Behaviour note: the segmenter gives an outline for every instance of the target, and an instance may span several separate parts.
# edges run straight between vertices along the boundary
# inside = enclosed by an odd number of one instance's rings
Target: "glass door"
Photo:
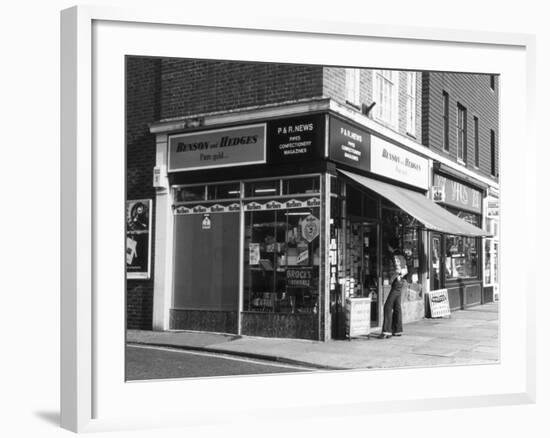
[[[372,301],[371,308],[371,325],[377,326],[379,317],[378,302],[379,293],[378,288],[379,269],[378,258],[378,226],[376,223],[362,222],[352,222],[350,228],[350,237],[349,256],[350,267],[349,271],[351,275],[350,282],[350,296],[355,297],[370,297]]]
[[[441,289],[445,286],[443,285],[442,254],[442,236],[437,233],[431,233],[431,249],[430,282],[430,290],[436,290]]]

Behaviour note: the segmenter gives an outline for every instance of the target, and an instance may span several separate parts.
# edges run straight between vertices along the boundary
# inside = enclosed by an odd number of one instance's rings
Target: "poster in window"
[[[139,200],[130,200],[126,201],[126,270],[128,279],[150,279],[151,250],[151,213],[152,199],[141,199]]]

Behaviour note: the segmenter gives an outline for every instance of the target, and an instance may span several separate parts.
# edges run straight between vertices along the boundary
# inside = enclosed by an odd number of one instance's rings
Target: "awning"
[[[475,236],[490,236],[491,234],[471,224],[456,216],[421,194],[401,187],[396,186],[339,169],[341,173],[364,187],[373,191],[390,201],[422,223],[427,229],[454,235]]]

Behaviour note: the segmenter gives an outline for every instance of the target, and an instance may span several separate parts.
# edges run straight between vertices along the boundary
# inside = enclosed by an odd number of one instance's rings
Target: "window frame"
[[[416,138],[416,124],[417,120],[416,116],[417,96],[417,72],[406,72],[406,132],[412,136]]]
[[[473,127],[474,131],[474,166],[478,169],[480,164],[479,159],[480,159],[479,154],[479,118],[476,116],[473,117],[474,125]]]
[[[373,100],[376,104],[374,108],[373,115],[374,120],[394,128],[398,128],[398,115],[399,109],[398,105],[399,97],[399,72],[395,70],[384,70],[378,69],[373,71],[372,77],[373,85]],[[384,91],[384,87],[380,88],[377,78],[381,78],[382,85],[390,85],[389,97],[387,94],[381,95]]]
[[[491,129],[490,130],[490,168],[491,176],[496,177],[497,175],[496,154],[496,134],[495,130]]]
[[[466,164],[467,160],[467,111],[464,106],[457,102],[456,130],[457,161],[461,164]]]
[[[449,94],[445,91],[442,92],[443,100],[443,112],[442,116],[443,120],[443,150],[449,153],[450,149],[450,124],[449,122],[450,118],[449,109],[450,111],[449,102]]]
[[[355,68],[345,68],[345,101],[350,104],[354,106],[359,107],[361,102],[360,101],[360,83],[361,69]]]

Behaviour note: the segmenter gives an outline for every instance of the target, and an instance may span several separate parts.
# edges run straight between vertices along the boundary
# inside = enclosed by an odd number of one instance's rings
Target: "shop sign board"
[[[370,335],[371,304],[371,298],[346,298],[345,303],[345,311],[346,333],[349,338],[365,335]]]
[[[434,202],[444,202],[445,200],[445,193],[442,187],[436,186],[432,186],[431,191],[431,197]]]
[[[267,122],[267,161],[271,164],[278,164],[290,162],[307,161],[322,157],[324,152],[325,132],[325,114],[314,114],[299,117],[271,120]]]
[[[185,171],[232,166],[257,164],[266,162],[266,126],[264,122],[263,124],[240,126],[174,135],[169,137],[168,150],[168,172]]]
[[[441,289],[437,290],[428,292],[428,298],[430,310],[430,314],[432,318],[436,318],[445,316],[449,316],[451,314],[450,310],[450,306],[449,302],[447,289]]]
[[[427,159],[404,149],[376,136],[371,136],[370,167],[370,172],[417,187],[427,190],[429,186],[429,168]]]
[[[309,215],[303,219],[301,223],[302,236],[306,241],[311,243],[319,234],[320,230],[320,223],[319,219],[312,215]]]
[[[289,266],[286,271],[286,282],[287,288],[310,288],[312,280],[312,269],[309,267],[294,267],[290,268]]]
[[[359,169],[368,171],[370,167],[370,150],[371,134],[364,130],[358,128],[335,117],[330,117],[329,126],[329,159]]]
[[[443,191],[444,203],[451,206],[456,207],[462,210],[466,210],[480,214],[482,213],[482,192],[451,179],[445,177],[439,174],[434,174],[434,186],[441,187]]]
[[[152,199],[141,199],[139,200],[130,200],[126,201],[126,270],[128,279],[150,279],[151,248],[151,229]]]

